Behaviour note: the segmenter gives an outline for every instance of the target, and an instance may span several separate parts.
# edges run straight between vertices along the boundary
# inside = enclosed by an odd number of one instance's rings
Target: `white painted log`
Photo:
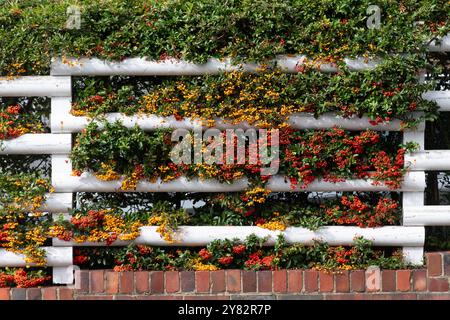
[[[246,178],[238,180],[233,183],[223,183],[213,180],[188,179],[183,177],[167,182],[163,182],[159,179],[155,182],[142,181],[138,182],[136,189],[127,191],[120,190],[122,180],[108,181],[102,181],[96,178],[93,174],[85,172],[79,177],[70,175],[70,171],[62,172],[52,171],[52,184],[56,192],[235,192],[245,190],[249,185]],[[390,191],[385,185],[373,185],[371,179],[358,179],[335,183],[331,182],[317,181],[312,182],[308,187],[303,189],[298,187],[292,189],[290,181],[282,176],[273,176],[269,181],[267,185],[268,189],[274,192],[309,191]],[[411,172],[406,175],[400,191],[421,191],[425,189],[425,177],[424,172]]]
[[[402,205],[405,206],[423,206],[424,204],[425,196],[424,191],[421,191],[417,192],[404,192],[403,194],[402,201]]]
[[[298,188],[292,189],[289,180],[277,175],[272,177],[267,184],[267,188],[274,192],[305,191],[390,191],[384,184],[374,186],[371,179],[360,179],[348,180],[344,182],[336,182],[336,183],[317,180],[313,182],[305,189]],[[400,191],[422,191],[426,188],[425,180],[425,176],[424,172],[410,172],[405,175]]]
[[[229,192],[245,190],[248,186],[248,182],[246,178],[242,179],[230,184],[220,182],[213,180],[188,179],[184,177],[168,182],[163,182],[159,179],[155,182],[142,181],[137,184],[136,190],[128,191],[119,190],[123,180],[109,181],[102,181],[98,179],[91,173],[86,172],[78,177],[70,175],[72,168],[71,161],[64,155],[52,155],[52,184],[57,192],[165,192]],[[357,179],[334,183],[318,180],[313,182],[305,189],[298,187],[293,189],[289,180],[282,176],[277,175],[268,180],[267,188],[275,192],[306,191],[387,191],[391,190],[382,184],[378,185],[373,185],[371,179]],[[410,172],[405,175],[400,191],[423,191],[425,188],[425,173],[418,171],[416,172]]]
[[[165,76],[181,76],[192,75],[215,74],[225,71],[241,70],[249,72],[257,72],[260,65],[252,63],[247,63],[236,65],[231,64],[230,59],[219,59],[211,58],[204,64],[197,64],[175,59],[170,59],[162,61],[151,61],[144,58],[129,58],[119,62],[111,62],[94,58],[89,58],[73,59],[68,59],[64,62],[60,59],[54,59],[51,66],[51,74],[54,75],[94,76],[119,75],[142,76],[146,75]],[[275,59],[278,66],[286,72],[293,73],[297,73],[297,66],[304,64],[305,56],[301,55],[291,55],[293,56],[280,55]],[[372,69],[380,62],[378,61],[367,61],[363,58],[358,58],[354,59],[344,59],[350,70],[358,71]],[[337,72],[338,70],[336,66],[332,64],[322,64],[317,66],[322,72]]]
[[[406,226],[450,226],[450,206],[446,205],[424,206],[407,206],[403,205],[403,224]]]
[[[419,145],[419,152],[423,151],[425,147],[425,124],[426,123],[422,122],[420,127],[415,130],[408,130],[403,133],[403,143],[414,142]],[[425,197],[425,193],[424,195],[425,188],[421,190],[405,190],[402,195],[402,202],[404,206],[420,206],[424,205]],[[404,248],[404,253],[408,258],[412,262],[418,263],[419,251],[424,249],[410,248]],[[423,181],[425,184],[425,172],[421,171],[411,171],[414,172],[420,172],[423,176]],[[405,161],[405,167],[409,164]],[[405,154],[405,159],[409,155]]]
[[[53,284],[63,284],[72,285],[74,281],[74,273],[77,272],[79,276],[79,270],[80,270],[78,266],[70,265],[67,266],[61,267],[53,267],[52,270],[52,280]],[[76,287],[77,283],[76,283],[74,288],[76,289],[80,289],[80,287]]]
[[[445,111],[450,111],[450,90],[442,90],[440,91],[429,91],[422,94],[422,98],[429,101],[435,101],[439,107],[440,112]]]
[[[24,76],[10,79],[6,79],[4,78],[0,79],[0,96],[10,97],[53,96],[66,96],[71,95],[71,77],[43,76]]]
[[[73,199],[73,193],[50,193],[46,195],[46,200],[41,208],[39,208],[39,211],[54,213],[68,213],[72,209]]]
[[[417,246],[413,247],[403,247],[402,250],[403,255],[405,262],[415,266],[420,266],[424,264],[424,247],[422,246]]]
[[[61,214],[65,214],[69,212],[72,208],[72,193],[48,193],[44,195],[45,200],[40,208],[37,209],[38,212],[45,212]],[[31,209],[31,205],[29,208],[23,209],[19,209],[23,211],[27,211]]]
[[[25,134],[14,139],[0,141],[0,155],[17,154],[68,154],[71,150],[71,134]]]
[[[73,264],[72,259],[72,247],[63,247],[59,248],[53,247],[44,247],[45,253],[46,251],[47,266],[61,267],[71,265]],[[28,264],[26,263],[22,254],[18,254],[8,251],[4,249],[0,249],[0,267],[17,267],[34,266],[34,264]]]
[[[415,152],[405,155],[405,164],[410,165],[410,170],[450,170],[450,150],[423,150],[425,151]]]
[[[228,58],[220,59],[211,58],[204,64],[197,64],[175,59],[170,59],[162,61],[151,61],[144,58],[129,58],[119,62],[111,62],[95,58],[67,59],[64,63],[60,57],[52,60],[51,71],[51,75],[89,75],[93,76],[110,75],[132,75],[141,76],[145,75],[168,76],[214,74],[224,71],[230,71],[240,69],[250,72],[256,72],[260,66],[254,63],[246,63],[234,66]],[[296,73],[298,65],[302,65],[306,58],[304,55],[280,55],[273,61],[286,72]],[[345,58],[344,60],[350,70],[357,71],[367,70],[375,68],[381,61],[380,59],[369,59],[360,57],[358,58]],[[434,52],[441,51],[449,51],[450,43],[449,36],[443,38],[441,44],[437,45],[435,41],[430,44],[429,50]],[[317,68],[324,72],[337,72],[338,69],[335,64],[326,63],[317,65]]]
[[[365,116],[361,118],[344,118],[333,113],[329,113],[321,116],[317,120],[312,114],[296,114],[291,116],[288,121],[292,128],[297,129],[323,129],[338,126],[348,130],[364,130],[368,129],[380,131],[400,131],[400,120],[395,120],[374,126],[369,123],[369,118]],[[153,115],[140,115],[128,116],[118,113],[110,113],[100,117],[110,122],[121,121],[125,127],[131,128],[137,125],[142,129],[146,131],[154,130],[160,128],[173,128],[193,130],[201,127],[200,121],[187,118],[180,120],[176,120],[174,116],[164,117]],[[64,133],[75,132],[79,132],[83,129],[92,121],[98,122],[100,128],[103,126],[101,121],[93,120],[86,117],[79,117],[68,114],[52,113],[51,116],[52,132]],[[214,127],[221,130],[241,128],[243,129],[256,128],[252,126],[245,122],[234,125],[216,118]],[[207,130],[207,127],[202,128]]]
[[[444,36],[441,40],[439,44],[435,41],[431,42],[429,46],[429,51],[432,52],[443,52],[450,51],[450,35]]]
[[[146,226],[141,228],[141,233],[139,237],[132,242],[139,244],[144,244],[156,246],[204,246],[216,239],[232,239],[236,238],[242,240],[252,234],[262,237],[269,237],[265,245],[274,245],[278,235],[283,234],[288,244],[299,244],[310,245],[314,244],[314,240],[320,240],[334,246],[339,245],[353,245],[355,237],[361,236],[372,241],[375,246],[419,246],[423,245],[425,236],[425,229],[421,227],[388,226],[376,228],[363,228],[348,226],[335,226],[323,227],[318,230],[314,231],[299,227],[290,227],[283,231],[274,231],[254,226],[180,226],[175,235],[176,242],[172,243],[167,243],[156,230],[157,226]],[[104,246],[104,243],[86,242],[82,243],[68,242],[61,240],[55,240],[54,246],[65,246],[69,245],[78,246]],[[112,246],[124,246],[131,242],[125,241],[116,241]]]

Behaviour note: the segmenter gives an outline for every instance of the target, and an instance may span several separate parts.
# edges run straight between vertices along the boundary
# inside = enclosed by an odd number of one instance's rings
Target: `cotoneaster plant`
[[[428,42],[447,33],[450,29],[448,16],[450,11],[448,0],[405,0],[401,2],[360,0],[318,1],[300,0],[296,1],[238,0],[225,1],[215,0],[197,0],[193,1],[173,0],[144,2],[137,0],[116,0],[42,1],[27,0],[4,2],[0,9],[0,36],[2,43],[0,50],[0,75],[48,74],[51,57],[96,57],[109,60],[121,60],[127,57],[145,57],[158,60],[173,57],[202,63],[211,57],[231,57],[234,62],[247,61],[263,61],[274,57],[279,54],[305,54],[313,60],[339,63],[345,56],[386,56],[394,52],[419,54],[425,51]],[[378,5],[381,18],[379,23],[373,19],[374,14],[368,10],[370,5]],[[76,14],[80,14],[81,19],[77,20]],[[71,14],[67,14],[69,6]]]
[[[288,268],[293,269],[299,268],[304,269],[309,268],[334,271],[356,269],[364,269],[371,265],[377,265],[381,268],[391,269],[408,268],[408,264],[404,262],[401,252],[396,250],[383,250],[373,248],[371,242],[362,238],[356,238],[352,247],[331,247],[325,243],[317,242],[313,246],[293,245],[287,245],[283,237],[279,237],[274,247],[263,246],[266,239],[251,235],[244,242],[232,239],[216,240],[203,248],[181,248],[153,247],[140,245],[123,248],[83,248],[75,249],[75,260],[82,267],[113,267],[117,271],[142,270],[187,270],[210,271],[224,269],[271,270]]]
[[[167,243],[172,244],[178,241],[176,234],[180,225],[202,225],[207,226],[230,225],[252,225],[271,230],[283,230],[291,226],[297,226],[315,230],[322,226],[329,225],[354,225],[360,227],[379,227],[398,223],[400,216],[400,206],[398,201],[382,196],[369,198],[355,194],[344,195],[340,199],[325,201],[319,204],[297,198],[290,200],[289,196],[283,199],[269,198],[265,203],[249,208],[238,194],[220,194],[203,197],[204,204],[198,208],[187,211],[169,202],[155,202],[151,208],[144,210],[127,210],[119,208],[110,208],[106,201],[101,206],[105,209],[94,209],[84,208],[71,211],[71,220],[58,219],[50,226],[48,235],[66,241],[73,240],[78,243],[89,242],[103,242],[107,245],[111,245],[117,240],[129,241],[134,240],[140,235],[140,226],[159,226],[156,230]]]
[[[6,140],[13,139],[27,133],[41,133],[45,131],[45,129],[39,115],[29,113],[22,111],[23,107],[19,104],[6,104],[0,103],[0,148],[1,146],[1,141]]]
[[[226,72],[219,75],[207,75],[200,77],[180,77],[167,80],[156,78],[147,78],[143,80],[128,77],[94,78],[82,78],[76,81],[76,98],[72,105],[72,114],[76,116],[86,115],[90,117],[100,116],[109,112],[120,112],[128,115],[135,114],[151,114],[165,117],[173,116],[178,120],[189,118],[202,121],[207,127],[216,125],[215,117],[232,124],[245,122],[260,127],[286,127],[288,117],[299,112],[313,113],[316,117],[329,112],[336,112],[339,116],[347,117],[367,115],[372,125],[387,122],[393,119],[402,119],[403,127],[412,126],[424,118],[413,116],[412,111],[423,111],[427,120],[435,117],[436,103],[422,99],[423,92],[433,89],[433,82],[419,84],[417,80],[420,69],[425,67],[425,63],[415,59],[398,56],[382,63],[373,70],[354,72],[344,69],[338,73],[325,74],[313,68],[307,68],[296,74],[287,74],[278,69],[264,68],[258,73],[247,73],[240,71]]]
[[[80,175],[86,171],[94,173],[98,179],[108,181],[125,177],[122,183],[122,190],[134,190],[139,180],[144,179],[155,181],[159,178],[165,183],[182,176],[189,178],[214,179],[224,183],[231,182],[246,176],[251,179],[251,187],[247,191],[246,197],[249,205],[260,200],[269,193],[263,187],[270,176],[261,175],[262,164],[220,164],[172,162],[170,152],[176,143],[171,141],[171,130],[159,130],[147,133],[137,127],[128,129],[120,123],[104,123],[104,128],[100,130],[96,123],[92,122],[77,138],[70,156],[73,166],[73,175]],[[291,181],[292,187],[300,186],[304,188],[317,179],[334,182],[355,178],[373,178],[374,184],[385,183],[390,189],[398,189],[406,171],[404,164],[404,153],[415,148],[414,144],[402,145],[398,143],[393,143],[392,138],[369,130],[360,133],[347,131],[337,128],[323,130],[297,131],[287,128],[279,131],[279,174],[283,174]],[[203,147],[216,142],[203,142]],[[224,151],[224,163],[226,155]]]
[[[35,174],[29,174],[9,175],[0,174],[0,247],[16,253],[24,253],[26,263],[34,263],[38,265],[45,265],[46,259],[44,250],[41,248],[47,240],[47,231],[51,221],[49,216],[40,212],[39,209],[42,205],[44,201],[44,195],[52,190],[48,181],[39,177]]]

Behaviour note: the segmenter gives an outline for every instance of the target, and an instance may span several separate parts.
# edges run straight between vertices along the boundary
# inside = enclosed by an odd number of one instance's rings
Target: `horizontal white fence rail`
[[[211,58],[204,64],[197,64],[175,59],[169,59],[162,61],[153,61],[142,58],[129,58],[119,62],[111,62],[94,58],[89,58],[59,60],[55,59],[52,63],[51,70],[51,75],[62,76],[70,75],[75,76],[103,76],[118,75],[141,76],[149,75],[162,76],[182,76],[212,74],[217,74],[224,71],[242,70],[248,72],[258,72],[262,65],[251,63],[245,63],[237,65],[233,65],[230,59],[219,59]],[[285,56],[281,55],[273,61],[286,72],[293,73],[298,72],[297,67],[303,64],[305,60],[305,56],[301,55]],[[375,68],[378,63],[377,61],[367,61],[361,57],[356,59],[344,59],[350,70],[359,71]],[[322,72],[337,72],[338,68],[334,65],[325,63],[317,66]]]
[[[200,121],[188,118],[178,120],[173,116],[164,117],[144,114],[128,116],[120,113],[109,113],[101,116],[98,120],[83,116],[74,116],[70,114],[71,106],[71,97],[54,97],[52,101],[51,128],[53,133],[65,133],[80,132],[92,121],[98,122],[100,129],[102,126],[101,120],[106,120],[111,123],[118,120],[126,127],[131,128],[137,125],[142,129],[148,131],[163,128],[198,129],[201,125]],[[328,113],[316,118],[311,114],[307,113],[297,113],[292,115],[288,118],[288,122],[293,129],[323,129],[338,126],[347,130],[364,130],[368,129],[378,131],[397,131],[401,130],[401,121],[396,119],[376,125],[370,125],[368,116],[345,118],[334,113]],[[436,101],[442,112],[450,109],[450,90],[448,91],[432,91],[424,95],[424,99]],[[255,127],[245,122],[233,125],[220,119],[216,119],[214,127],[220,129],[226,129],[239,128],[246,129]],[[421,123],[415,130],[424,131],[425,124]],[[413,118],[420,117],[420,112],[413,113]]]
[[[448,35],[444,37],[438,42],[434,41],[429,44],[429,51],[432,52],[443,52],[450,51],[450,35]]]
[[[38,211],[46,212],[55,213],[68,213],[72,209],[73,203],[73,193],[50,193],[45,195],[45,201]]]
[[[66,77],[44,76],[24,76],[22,77],[17,77],[9,79],[0,79],[0,96],[6,97],[45,96],[71,96],[71,79]]]
[[[157,226],[146,226],[141,228],[141,232],[139,237],[133,241],[134,243],[158,246],[204,246],[216,239],[236,239],[243,240],[253,233],[259,237],[269,237],[265,245],[274,245],[279,234],[283,235],[288,243],[293,244],[313,245],[315,240],[324,241],[331,245],[350,245],[354,244],[354,239],[361,236],[372,241],[375,246],[422,246],[425,238],[425,233],[424,228],[417,227],[388,226],[376,228],[363,228],[347,226],[335,226],[323,227],[315,231],[299,227],[290,227],[283,231],[273,231],[254,226],[182,226],[178,228],[175,237],[176,241],[173,243],[166,242],[156,230]],[[69,244],[75,246],[104,246],[104,243],[87,242],[79,243],[73,241],[69,242],[61,240],[55,239],[54,246],[66,246]],[[123,246],[131,243],[127,241],[117,241],[112,244],[114,246]]]
[[[27,154],[31,155],[44,154],[66,154],[71,152],[71,134],[43,134],[26,134],[10,140],[4,140],[0,141],[0,155],[15,154]]]
[[[139,181],[135,190],[120,190],[122,180],[106,181],[99,180],[92,173],[84,173],[80,176],[72,176],[68,173],[60,173],[53,175],[52,184],[56,192],[235,192],[245,190],[249,185],[247,178],[240,179],[232,183],[223,183],[213,180],[188,179],[183,177],[167,182],[162,182],[160,178],[155,182],[143,181]],[[390,191],[384,184],[377,185],[373,185],[371,179],[359,179],[349,180],[342,182],[327,182],[319,180],[313,182],[305,188],[296,187],[292,188],[290,181],[282,176],[273,176],[268,182],[266,187],[273,192],[310,191]],[[425,188],[425,176],[423,172],[411,172],[406,175],[400,191],[423,191]]]
[[[120,75],[139,76],[149,75],[162,76],[176,76],[191,75],[214,74],[224,71],[230,71],[239,69],[250,72],[258,72],[260,65],[252,63],[245,63],[237,65],[233,65],[230,59],[209,59],[206,63],[201,65],[176,59],[169,59],[162,61],[153,61],[142,58],[129,58],[119,62],[109,62],[95,58],[85,58],[77,59],[71,58],[63,60],[58,58],[52,61],[51,70],[51,75],[70,75],[77,76],[86,75],[90,76],[95,75],[102,76]],[[272,61],[287,72],[297,72],[297,67],[303,64],[306,58],[304,55],[279,55]],[[376,59],[368,60],[364,58],[346,58],[344,61],[350,70],[359,71],[371,69],[377,66],[380,60]],[[450,51],[450,37],[447,36],[441,39],[440,45],[433,41],[429,46],[429,50],[433,52],[439,52]],[[337,72],[338,69],[335,64],[325,63],[316,65],[322,72]]]
[[[436,102],[439,108],[439,111],[450,111],[450,90],[443,90],[439,91],[429,91],[423,94],[422,97],[423,99]]]
[[[60,213],[68,213],[72,209],[73,197],[73,193],[48,193],[44,195],[44,200],[42,206],[35,210],[39,212]],[[26,208],[21,208],[18,210],[26,211],[30,211],[31,207]]]
[[[55,267],[59,267],[70,266],[73,264],[72,259],[73,249],[70,247],[63,248],[55,247],[44,247],[45,253],[46,251],[47,266]],[[11,252],[4,249],[0,249],[0,267],[24,267],[28,265],[32,266],[35,264],[30,264],[25,262],[24,255]]]
[[[164,117],[152,115],[140,115],[128,116],[118,113],[110,113],[103,116],[97,120],[82,116],[73,116],[68,113],[66,114],[52,114],[52,132],[59,132],[63,133],[74,132],[79,132],[85,128],[90,122],[94,121],[99,125],[99,129],[103,127],[102,120],[106,120],[110,122],[120,121],[126,128],[132,128],[137,125],[142,129],[146,131],[154,130],[160,128],[172,128],[193,130],[201,128],[201,121],[186,118],[182,120],[178,120],[173,116]],[[338,126],[347,130],[364,130],[369,129],[379,131],[399,131],[401,128],[401,120],[395,120],[374,126],[369,123],[369,118],[365,116],[364,117],[344,118],[335,114],[331,114],[323,115],[316,119],[312,114],[296,114],[289,117],[288,124],[294,129],[324,129]],[[232,124],[223,121],[219,119],[215,119],[214,127],[221,130],[242,128],[243,129],[256,128],[246,123]]]
[[[440,205],[429,205],[427,206],[412,206],[414,207],[406,206],[403,207],[403,225],[408,226],[450,226],[450,206]]]
[[[417,152],[405,155],[405,163],[410,165],[410,170],[431,170],[429,171],[438,170],[450,170],[450,150],[427,150],[423,151]]]

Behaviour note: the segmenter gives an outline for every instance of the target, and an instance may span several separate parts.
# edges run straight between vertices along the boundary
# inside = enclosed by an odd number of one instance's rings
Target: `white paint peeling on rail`
[[[348,118],[344,118],[334,113],[328,113],[321,116],[316,119],[312,114],[304,113],[298,113],[292,115],[287,122],[295,129],[323,129],[335,126],[339,126],[347,130],[363,130],[368,129],[380,131],[399,131],[401,128],[401,122],[396,120],[376,125],[370,125],[368,116]],[[201,122],[192,119],[186,118],[182,120],[176,120],[174,116],[164,117],[143,114],[130,116],[118,113],[108,113],[100,118],[109,122],[120,121],[126,127],[131,128],[137,125],[142,129],[146,131],[154,130],[160,128],[167,128],[192,129],[200,128]],[[67,97],[52,98],[51,128],[53,133],[64,133],[79,132],[85,128],[92,121],[96,121],[101,129],[103,122],[82,116],[73,116],[70,114],[71,104],[71,99]],[[248,129],[253,127],[246,123],[233,124],[227,123],[220,119],[217,119],[214,127],[222,130],[236,128]],[[419,129],[423,129],[425,124],[421,123]]]
[[[46,266],[57,267],[69,266],[73,264],[72,259],[73,251],[72,247],[44,247],[46,254],[47,261]],[[25,262],[24,255],[11,252],[4,249],[0,249],[0,267],[17,267],[34,266],[34,264],[30,264]]]
[[[259,66],[253,63],[246,63],[234,66],[228,58],[222,59],[210,59],[204,64],[197,64],[175,59],[169,59],[162,61],[153,61],[142,58],[129,58],[119,62],[110,62],[94,58],[67,59],[63,62],[61,58],[57,58],[52,60],[51,71],[51,75],[99,75],[130,75],[141,76],[145,75],[170,76],[214,74],[224,71],[231,71],[239,68],[249,72],[256,72]],[[303,55],[279,55],[275,59],[276,64],[287,72],[297,72],[297,66],[302,65],[307,57]],[[372,69],[378,65],[381,60],[377,59],[368,60],[360,57],[355,59],[347,58],[344,60],[350,70],[359,71]],[[439,52],[450,51],[450,35],[442,38],[439,46],[434,40],[429,46],[429,50],[433,52]],[[317,66],[322,72],[337,72],[338,68],[333,64],[321,64]]]
[[[446,205],[437,205],[433,206],[430,205],[426,206],[403,206],[403,226],[450,226],[450,206]]]
[[[369,129],[379,131],[400,131],[401,127],[401,120],[395,120],[385,123],[377,125],[371,125],[367,116],[360,118],[345,118],[332,114],[323,115],[316,119],[312,114],[295,114],[290,117],[288,122],[293,129],[323,129],[338,126],[348,130],[364,130]],[[164,117],[153,115],[140,115],[128,116],[118,113],[110,113],[99,119],[111,122],[120,121],[126,128],[131,128],[136,125],[146,131],[154,130],[160,128],[172,128],[193,130],[201,127],[201,122],[187,118],[178,121],[174,116]],[[59,132],[64,133],[75,132],[79,132],[85,128],[91,121],[97,122],[101,129],[103,125],[101,121],[89,119],[88,117],[78,117],[67,114],[51,114],[52,132]],[[214,119],[216,120],[214,127],[221,130],[239,128],[243,129],[256,128],[247,123],[231,124],[218,119]]]
[[[204,64],[197,64],[175,59],[169,59],[162,61],[153,61],[142,58],[130,58],[126,59],[121,62],[111,62],[94,58],[87,58],[75,59],[71,58],[63,62],[61,59],[54,59],[52,63],[51,70],[52,75],[94,76],[119,75],[142,76],[146,75],[165,76],[182,76],[212,74],[216,74],[225,71],[242,70],[248,72],[257,72],[261,66],[253,63],[246,63],[237,65],[233,65],[229,59],[219,59],[211,58]],[[293,73],[297,73],[297,67],[305,62],[305,56],[301,55],[296,55],[288,56],[284,55],[276,58],[275,61],[277,65],[286,72]],[[363,58],[358,58],[354,59],[344,59],[350,70],[359,71],[375,68],[379,61],[367,61]],[[335,64],[321,64],[318,68],[324,72],[337,72],[338,70]]]
[[[72,209],[73,199],[73,193],[49,193],[45,195],[45,201],[42,207],[39,208],[39,211],[45,212],[56,213],[68,213]]]
[[[14,139],[0,141],[0,155],[17,154],[66,154],[71,152],[71,134],[25,134]]]
[[[143,181],[139,181],[135,190],[124,191],[120,189],[122,180],[108,181],[102,181],[98,179],[91,173],[86,172],[79,176],[74,176],[70,175],[70,171],[53,171],[52,178],[52,184],[57,192],[235,192],[245,190],[249,184],[246,178],[241,179],[231,183],[223,183],[213,180],[188,179],[185,177],[181,177],[175,180],[167,182],[162,182],[160,178],[155,182]],[[273,176],[269,181],[267,185],[268,189],[274,192],[327,191],[389,191],[389,188],[382,184],[378,185],[373,185],[371,179],[357,179],[334,183],[317,180],[313,182],[304,189],[298,187],[292,188],[289,180],[282,176]],[[424,172],[409,172],[405,177],[401,191],[423,191],[425,188],[425,176]]]
[[[9,79],[4,78],[0,79],[0,96],[11,97],[52,96],[71,96],[71,77],[42,76],[23,76]]]
[[[424,151],[414,152],[410,154],[405,154],[405,164],[409,165],[411,170],[450,170],[450,150],[426,150]]]
[[[333,226],[323,227],[315,231],[299,227],[290,227],[283,231],[275,231],[253,226],[180,226],[175,235],[176,242],[169,243],[162,239],[160,234],[156,230],[157,226],[146,226],[141,228],[141,234],[133,243],[160,246],[204,246],[216,239],[232,239],[236,238],[242,240],[252,234],[262,237],[268,237],[267,245],[273,245],[276,241],[279,234],[283,235],[289,244],[297,244],[311,245],[317,240],[324,241],[331,245],[353,245],[355,237],[361,236],[372,241],[375,246],[422,246],[424,241],[425,231],[423,227],[414,227],[388,226],[376,228],[363,228],[348,226]],[[65,246],[69,245],[78,246],[104,246],[104,243],[86,242],[82,243],[70,242],[59,240],[54,240],[54,246]],[[112,246],[123,246],[131,243],[124,241],[116,241]]]

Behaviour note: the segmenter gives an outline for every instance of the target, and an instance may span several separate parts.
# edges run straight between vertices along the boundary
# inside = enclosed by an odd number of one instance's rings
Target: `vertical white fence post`
[[[58,125],[63,125],[61,124],[55,124],[53,116],[57,114],[62,112],[66,112],[70,109],[72,90],[71,80],[71,76],[54,76],[54,77],[70,83],[70,90],[66,96],[51,96],[51,113],[50,124],[52,133],[62,133],[58,130],[53,129]],[[60,267],[53,267],[52,271],[53,273],[53,283],[58,284],[72,284],[74,280],[73,250],[71,246],[68,246],[71,257],[72,264],[68,266]],[[58,159],[67,157],[69,154],[63,154],[61,155],[52,155],[51,178],[52,184],[56,175],[60,174],[61,170],[67,169],[66,167],[62,168],[57,164],[61,163]],[[57,219],[59,216],[59,214],[53,214],[53,219]],[[64,216],[67,220],[70,218],[69,214],[65,214]],[[53,245],[54,245],[56,239],[52,239]]]
[[[405,130],[403,134],[403,143],[412,142],[416,142],[419,146],[419,151],[423,151],[425,148],[425,123],[423,122],[414,130]],[[419,247],[403,247],[403,254],[406,261],[413,264],[418,265],[423,263],[424,250],[423,246]],[[419,192],[403,192],[402,203],[402,208],[404,208],[407,206],[424,206],[424,194],[425,196],[424,190]],[[403,209],[403,218],[402,225],[405,225],[405,210]],[[404,165],[407,165],[406,160]]]

